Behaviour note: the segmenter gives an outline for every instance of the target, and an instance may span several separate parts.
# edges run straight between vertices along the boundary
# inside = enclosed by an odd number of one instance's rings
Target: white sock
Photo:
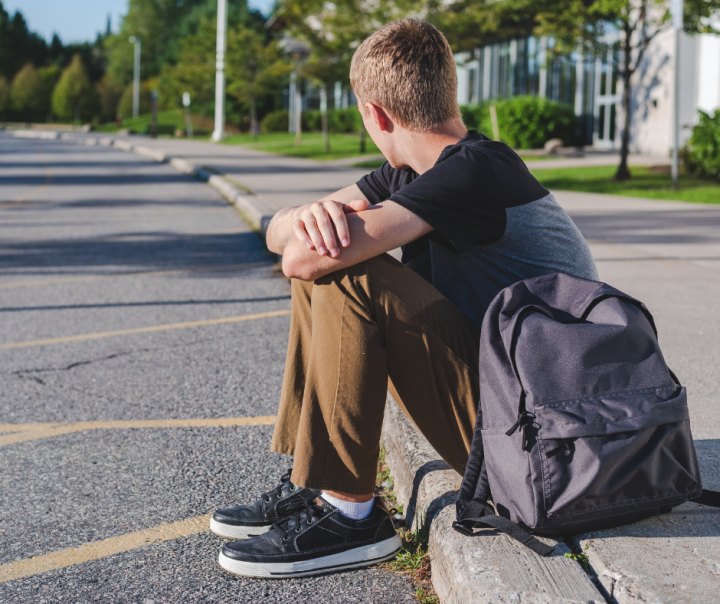
[[[374,504],[374,498],[372,498],[368,501],[359,503],[342,500],[332,496],[323,491],[320,496],[324,500],[338,509],[343,516],[355,520],[360,520],[368,517],[370,514]]]

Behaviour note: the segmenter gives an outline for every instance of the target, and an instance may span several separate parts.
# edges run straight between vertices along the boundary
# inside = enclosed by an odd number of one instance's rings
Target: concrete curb
[[[547,558],[541,557],[504,535],[488,529],[473,537],[464,536],[451,528],[455,513],[454,500],[462,478],[444,462],[399,408],[392,397],[388,395],[381,440],[386,452],[386,460],[393,476],[398,499],[404,505],[406,520],[413,530],[429,526],[429,552],[432,562],[432,581],[442,604],[508,604],[605,604],[606,599],[577,562],[565,557],[570,551],[562,540],[540,537],[547,543],[557,544],[555,553]]]
[[[13,130],[12,133],[14,137],[21,138],[26,138],[43,139],[52,140],[60,138],[60,133],[55,131],[29,130]]]
[[[159,163],[167,163],[177,171],[194,177],[202,182],[206,182],[215,189],[240,212],[251,227],[259,232],[264,239],[267,227],[275,212],[267,203],[258,196],[221,175],[212,173],[183,158],[170,156],[161,150],[141,145],[137,145],[125,139],[114,139],[110,137],[80,137],[73,134],[48,131],[22,130],[13,131],[13,136],[22,138],[57,139],[75,142],[80,145],[113,147],[128,152],[132,152]]]

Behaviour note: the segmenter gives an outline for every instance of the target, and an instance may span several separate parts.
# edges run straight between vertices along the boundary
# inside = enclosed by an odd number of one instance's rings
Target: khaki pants
[[[292,279],[292,308],[289,345],[280,405],[271,447],[273,451],[294,456],[293,482],[303,487],[363,495],[374,491],[379,445],[387,389],[444,460],[462,474],[467,461],[479,400],[478,369],[479,331],[464,314],[421,277],[386,254],[310,282]]]

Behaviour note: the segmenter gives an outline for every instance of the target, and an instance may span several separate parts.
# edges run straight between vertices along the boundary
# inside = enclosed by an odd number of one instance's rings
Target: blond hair
[[[386,25],[374,33],[359,46],[352,59],[350,74],[351,85],[360,103],[370,102],[383,107],[404,127],[418,131],[427,131],[461,116],[457,100],[457,79],[456,66],[449,44],[441,32],[434,25],[414,19],[402,19]]]

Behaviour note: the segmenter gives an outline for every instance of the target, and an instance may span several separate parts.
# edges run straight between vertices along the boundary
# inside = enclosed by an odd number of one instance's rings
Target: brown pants
[[[312,282],[292,281],[292,308],[289,345],[280,405],[271,447],[273,451],[294,456],[293,482],[304,487],[362,495],[374,491],[379,445],[387,389],[444,460],[460,473],[465,470],[479,399],[478,372],[479,331],[462,312],[421,277],[386,254],[346,269],[340,270]]]

